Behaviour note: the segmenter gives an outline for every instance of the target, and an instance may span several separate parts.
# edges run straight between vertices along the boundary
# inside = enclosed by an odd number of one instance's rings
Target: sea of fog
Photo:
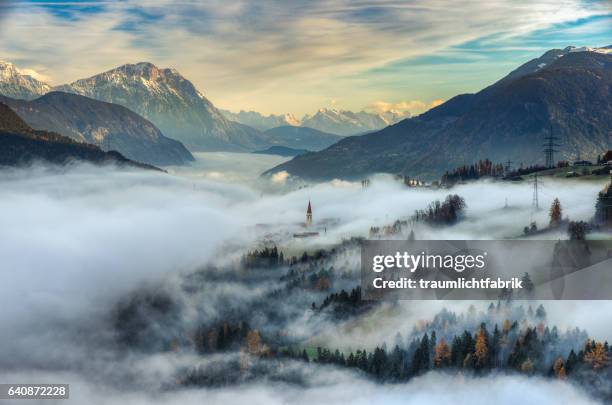
[[[119,358],[117,354],[99,350],[93,337],[111,333],[104,324],[116,302],[143,285],[168,282],[178,274],[186,274],[210,263],[221,263],[229,255],[239,255],[256,244],[260,236],[252,230],[261,223],[278,234],[304,219],[306,204],[312,202],[315,220],[332,219],[337,223],[316,239],[301,242],[279,240],[294,249],[330,245],[350,236],[368,236],[369,226],[388,224],[399,218],[406,218],[436,199],[443,199],[450,190],[409,189],[389,176],[373,176],[371,186],[364,190],[359,183],[335,181],[298,188],[290,186],[291,179],[284,175],[266,181],[258,178],[261,172],[285,160],[275,156],[221,153],[201,153],[191,167],[172,167],[165,173],[75,164],[61,170],[38,165],[30,168],[0,171],[0,278],[0,382],[69,383],[75,403],[107,404],[140,403],[181,404],[201,402],[212,403],[344,403],[349,398],[357,398],[354,403],[490,403],[511,404],[519,391],[524,403],[563,403],[582,404],[595,403],[575,387],[557,382],[502,376],[471,381],[431,374],[399,386],[379,386],[349,372],[321,368],[312,373],[310,386],[303,388],[269,382],[237,387],[157,393],[159,381],[172,375],[176,368],[197,360],[173,354]],[[546,223],[547,211],[533,212],[531,185],[479,182],[456,187],[452,191],[467,200],[467,218],[455,226],[443,229],[415,228],[418,239],[496,239],[518,236],[529,222]],[[419,319],[427,319],[443,307],[453,310],[465,309],[469,302],[404,302],[393,310],[369,316],[378,318],[349,328],[331,326],[317,337],[331,345],[352,344],[366,346],[390,338],[401,328],[408,331]],[[580,326],[599,339],[611,339],[612,309],[611,302],[547,302],[549,321],[563,328]],[[587,220],[593,215],[595,198],[603,183],[545,180],[540,198],[542,206],[548,206],[556,196],[561,201],[565,214],[573,220]],[[99,369],[102,376],[138,375],[133,387],[116,388],[113,378],[94,377]],[[210,293],[230,295],[249,294],[248,285]]]
[[[257,181],[260,174],[266,170],[290,160],[290,158],[276,155],[245,153],[219,152],[198,152],[193,154],[196,161],[188,166],[169,166],[165,168],[169,173],[184,177],[190,177],[230,183],[252,184]]]

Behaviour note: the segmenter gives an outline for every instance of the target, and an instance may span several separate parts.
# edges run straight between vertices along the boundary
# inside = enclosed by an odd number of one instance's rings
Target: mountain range
[[[274,127],[285,126],[306,127],[332,134],[345,136],[359,134],[379,130],[409,117],[409,113],[390,111],[375,113],[363,111],[358,112],[323,108],[311,115],[307,114],[299,120],[293,114],[273,115],[266,116],[254,111],[242,111],[235,113],[225,110],[220,110],[228,119],[265,131]]]
[[[569,47],[550,51],[524,64],[497,82],[475,94],[461,94],[417,117],[404,120],[375,133],[345,138],[323,151],[301,155],[270,170],[266,174],[282,171],[307,179],[322,180],[337,178],[358,179],[373,173],[382,172],[433,179],[438,177],[446,170],[487,158],[499,162],[509,160],[527,165],[544,162],[543,144],[547,135],[558,137],[559,149],[556,160],[570,160],[579,157],[592,159],[612,145],[612,47],[594,49]]]
[[[240,112],[237,117],[226,117],[189,81],[174,69],[161,69],[150,63],[127,64],[94,76],[64,85],[53,87],[34,78],[9,63],[1,62],[0,67],[0,93],[10,99],[4,99],[34,128],[55,131],[80,141],[97,142],[110,137],[114,148],[131,158],[153,164],[181,164],[193,158],[167,138],[178,140],[194,151],[252,151],[274,146],[283,146],[302,149],[320,150],[341,139],[336,135],[305,129],[297,133],[287,127],[299,125],[300,121],[289,115],[264,117],[254,112]],[[366,113],[336,112],[332,110],[322,110],[309,119],[314,122],[325,123],[324,115],[329,115],[336,131],[344,125],[340,132],[362,132],[376,125],[383,127],[386,117],[377,118]],[[239,122],[234,122],[230,118],[236,118],[262,129],[262,131]],[[88,97],[79,99],[67,97],[66,93]],[[16,99],[27,100],[34,104],[18,103]],[[122,109],[113,108],[110,104],[126,108]],[[282,127],[274,132],[269,127]],[[257,119],[263,120],[267,124],[257,123]],[[54,96],[35,100],[49,94]],[[341,124],[342,118],[347,124]]]
[[[65,85],[56,87],[55,90],[83,95],[95,99],[124,106],[128,108],[154,123],[166,136],[180,141],[193,151],[248,151],[263,147],[269,146],[270,142],[263,134],[253,128],[227,120],[214,105],[175,69],[161,69],[150,63],[143,62],[136,64],[127,64],[100,74]]]
[[[326,148],[337,142],[343,138],[342,136],[327,133],[314,129],[306,127],[298,127],[286,125],[270,129],[263,133],[274,141],[275,146],[283,146],[295,149],[305,149],[313,151],[318,151]]]
[[[286,157],[291,157],[303,154],[310,151],[303,149],[296,149],[284,146],[272,146],[264,150],[255,151],[251,153],[257,154],[274,155]]]
[[[252,127],[260,131],[265,131],[276,127],[285,126],[300,126],[300,120],[291,114],[277,115],[273,114],[266,116],[254,111],[246,111],[242,110],[237,113],[232,112],[228,110],[219,110],[227,119]]]
[[[106,152],[91,144],[78,142],[72,139],[56,133],[45,131],[36,131],[29,126],[13,111],[6,105],[0,102],[0,166],[18,166],[27,165],[37,161],[43,161],[55,164],[64,164],[79,160],[95,164],[114,164],[122,166],[159,170],[155,167],[132,161],[115,151]]]
[[[166,137],[150,122],[128,109],[119,105],[99,101],[78,95],[52,91],[32,101],[12,99],[0,95],[0,101],[7,105],[14,111],[30,126],[35,129],[55,132],[71,138],[79,142],[86,142],[99,145],[104,149],[117,150],[130,159],[155,165],[181,165],[194,160],[193,156],[180,142]]]

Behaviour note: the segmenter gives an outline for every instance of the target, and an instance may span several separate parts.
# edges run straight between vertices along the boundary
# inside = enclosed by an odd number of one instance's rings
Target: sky
[[[91,76],[123,64],[149,61],[160,67],[175,67],[218,107],[234,111],[251,110],[266,114],[290,113],[300,116],[323,107],[354,110],[384,111],[391,109],[419,113],[457,94],[477,91],[500,78],[519,65],[553,48],[562,48],[569,45],[598,47],[612,44],[612,3],[608,0],[497,0],[456,2],[452,0],[372,1],[223,0],[193,1],[146,0],[100,1],[0,0],[0,60],[8,61],[39,78],[56,85]]]

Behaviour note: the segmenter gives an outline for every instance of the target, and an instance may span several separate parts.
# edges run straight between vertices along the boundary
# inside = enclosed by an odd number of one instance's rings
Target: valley
[[[612,10],[606,0],[433,2],[368,0],[356,2],[200,1],[13,1],[0,2],[0,354],[0,403],[113,405],[286,404],[612,405]],[[42,394],[39,388],[58,384],[58,394]]]

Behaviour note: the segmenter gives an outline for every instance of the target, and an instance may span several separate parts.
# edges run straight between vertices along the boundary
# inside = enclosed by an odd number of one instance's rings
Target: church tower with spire
[[[307,227],[312,225],[312,209],[310,200],[309,200],[307,209],[306,214],[306,225]]]

